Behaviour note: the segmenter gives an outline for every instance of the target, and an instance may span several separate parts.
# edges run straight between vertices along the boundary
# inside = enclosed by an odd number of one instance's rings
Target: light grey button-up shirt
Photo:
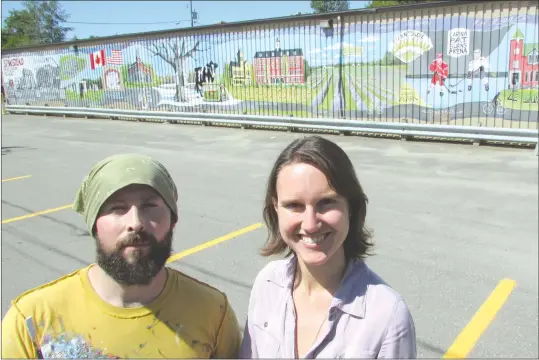
[[[416,358],[416,345],[415,326],[408,308],[402,297],[391,288],[362,261],[352,261],[348,265],[342,282],[330,306],[327,324],[319,339],[306,354],[304,358]],[[244,337],[240,352],[239,358],[295,358],[295,314],[292,294],[293,276],[297,262],[294,256],[287,259],[273,261],[264,267],[256,277],[251,293]]]

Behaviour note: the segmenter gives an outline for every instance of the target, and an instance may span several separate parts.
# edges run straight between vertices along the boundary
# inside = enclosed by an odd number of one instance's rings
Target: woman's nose
[[[308,233],[313,233],[319,230],[321,226],[321,222],[318,218],[318,216],[317,212],[313,209],[306,208],[304,214],[303,213],[302,228],[303,230]]]

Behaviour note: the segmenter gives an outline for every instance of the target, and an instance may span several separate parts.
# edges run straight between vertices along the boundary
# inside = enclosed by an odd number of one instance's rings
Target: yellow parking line
[[[2,224],[5,224],[30,218],[50,213],[66,209],[72,207],[72,204],[68,204],[70,205],[65,205],[60,207],[49,209],[33,213],[28,214],[21,216],[8,219],[4,220],[2,220]]]
[[[261,227],[263,225],[260,223],[256,223],[246,227],[230,233],[215,239],[194,247],[170,256],[166,263],[174,262],[179,260],[184,257],[188,256],[216,245],[246,233],[252,231]]]
[[[186,256],[191,255],[198,252],[214,246],[244,234],[262,227],[262,223],[256,223],[241,229],[235,231],[215,239],[199,245],[181,252],[175,254],[169,257],[167,263],[175,262]],[[59,207],[45,210],[1,221],[5,224],[30,218],[54,212],[66,209],[72,207],[72,204]]]
[[[12,178],[2,179],[2,182],[6,182],[10,181],[19,180],[31,177],[31,175],[28,175],[24,176],[14,177]]]
[[[494,319],[497,313],[506,301],[509,296],[516,285],[516,281],[509,279],[502,279],[498,285],[479,309],[469,323],[464,328],[442,358],[465,358],[473,348],[480,337]]]

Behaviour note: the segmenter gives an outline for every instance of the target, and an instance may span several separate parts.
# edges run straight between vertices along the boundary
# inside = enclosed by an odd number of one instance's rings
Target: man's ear
[[[274,209],[277,213],[278,202],[279,201],[275,198],[272,199]]]

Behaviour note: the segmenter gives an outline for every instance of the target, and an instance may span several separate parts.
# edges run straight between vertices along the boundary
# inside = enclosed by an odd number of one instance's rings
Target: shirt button
[[[264,322],[264,327],[267,327],[268,326],[268,322]]]

